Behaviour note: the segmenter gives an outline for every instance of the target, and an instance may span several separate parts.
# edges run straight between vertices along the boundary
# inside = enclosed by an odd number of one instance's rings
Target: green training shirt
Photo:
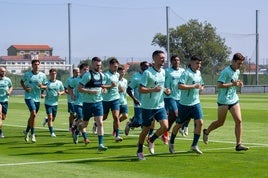
[[[179,79],[182,74],[185,70],[183,68],[175,69],[171,67],[165,70],[165,88],[167,88],[171,89],[171,94],[169,95],[164,95],[165,98],[173,98],[175,100],[180,100],[180,96],[181,92],[178,88],[178,85]]]
[[[199,83],[199,84],[204,85],[204,83],[201,76],[201,72],[198,70],[194,72],[189,66],[182,74],[179,80],[179,84],[191,85]],[[180,104],[188,106],[191,106],[200,103],[199,94],[199,89],[195,89],[197,88],[193,89],[181,90],[181,95]]]
[[[232,104],[236,103],[239,99],[237,93],[236,94],[237,88],[236,86],[230,86],[232,87],[222,88],[218,88],[218,97],[217,102],[221,104]],[[234,70],[230,67],[232,66],[229,66],[222,70],[218,79],[218,82],[225,84],[227,83],[231,83],[236,80],[238,80],[240,72],[239,70]]]
[[[145,109],[156,109],[163,108],[164,106],[163,94],[164,90],[165,75],[165,71],[164,69],[160,69],[160,71],[155,70],[153,67],[149,67],[148,69],[143,72],[142,77],[140,81],[140,85],[145,87],[148,88],[153,88],[157,86],[161,86],[162,87],[162,91],[158,92],[154,92],[143,94],[141,94],[141,107]]]

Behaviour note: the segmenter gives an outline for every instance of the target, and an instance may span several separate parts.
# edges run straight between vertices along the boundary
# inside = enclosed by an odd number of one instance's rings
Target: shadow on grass
[[[93,163],[106,162],[104,163],[111,162],[120,162],[118,163],[127,162],[143,162],[138,159],[137,156],[121,155],[119,156],[113,156],[102,158],[104,157],[94,158],[87,158],[80,160],[67,161],[63,163],[73,163],[84,164]],[[144,156],[148,159],[147,160],[153,159],[159,157],[173,157],[177,155],[183,156],[187,156],[192,157],[193,152],[187,151],[185,152],[181,152],[173,154],[167,153],[160,153],[152,155],[146,155]]]

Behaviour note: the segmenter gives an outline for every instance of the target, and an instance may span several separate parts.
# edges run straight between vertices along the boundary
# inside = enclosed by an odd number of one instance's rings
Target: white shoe
[[[25,142],[28,142],[29,140],[29,133],[25,131],[23,131],[25,137],[24,138]]]
[[[124,139],[122,137],[118,136],[116,137],[115,138],[116,143],[117,142],[120,142]]]
[[[184,130],[183,131],[185,136],[188,136],[188,127],[184,127]]]
[[[197,147],[199,146],[191,146],[191,150],[197,153],[198,154],[202,154],[203,152]]]
[[[171,144],[169,141],[169,151],[172,155],[173,154],[175,153],[174,144]]]
[[[145,158],[143,153],[137,153],[138,159],[141,160],[146,160],[146,158]]]
[[[130,125],[129,127],[130,122],[127,122],[125,128],[125,135],[127,136],[128,135],[130,130]]]
[[[148,140],[149,150],[150,153],[153,154],[155,153],[154,148],[155,147],[154,143],[150,142],[150,140]]]
[[[53,131],[53,133],[51,133],[51,137],[56,137],[56,135]]]
[[[179,132],[183,137],[187,136],[184,134],[184,129],[183,131],[181,127],[179,130]]]
[[[109,148],[103,145],[104,144],[100,144],[98,147],[98,151],[101,152],[101,151],[105,151]]]
[[[43,121],[42,126],[45,127],[47,123],[47,118],[44,118]]]
[[[0,135],[0,138],[4,138],[4,136],[2,132]]]
[[[203,142],[206,144],[208,144],[208,134],[206,134],[206,129],[203,129]]]
[[[31,135],[31,142],[34,143],[36,142],[35,134]]]

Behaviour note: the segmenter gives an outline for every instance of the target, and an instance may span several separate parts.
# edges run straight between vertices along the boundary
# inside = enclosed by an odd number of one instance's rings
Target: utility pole
[[[259,65],[259,40],[258,25],[258,15],[259,11],[257,9],[256,12],[256,85],[260,84],[259,83],[258,67]]]
[[[169,26],[169,8],[170,7],[166,6],[166,24],[167,38],[167,62],[169,68],[170,66],[170,41]]]
[[[69,53],[69,63],[71,66],[71,26],[70,13],[70,9],[71,3],[68,3],[68,41],[69,51],[68,49]],[[72,71],[71,72],[72,68],[71,70],[72,67],[69,68],[70,75]]]

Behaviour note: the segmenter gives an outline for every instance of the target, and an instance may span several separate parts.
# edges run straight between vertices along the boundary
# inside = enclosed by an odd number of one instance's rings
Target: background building
[[[31,66],[31,60],[34,58],[39,58],[41,65],[39,70],[47,74],[49,73],[49,69],[53,68],[65,70],[69,70],[71,66],[67,64],[66,65],[66,61],[58,56],[53,56],[53,48],[47,45],[11,45],[7,50],[7,56],[0,56],[0,64],[1,66],[5,66],[7,71],[13,74],[15,74],[22,75],[26,69],[27,70],[32,67]]]

